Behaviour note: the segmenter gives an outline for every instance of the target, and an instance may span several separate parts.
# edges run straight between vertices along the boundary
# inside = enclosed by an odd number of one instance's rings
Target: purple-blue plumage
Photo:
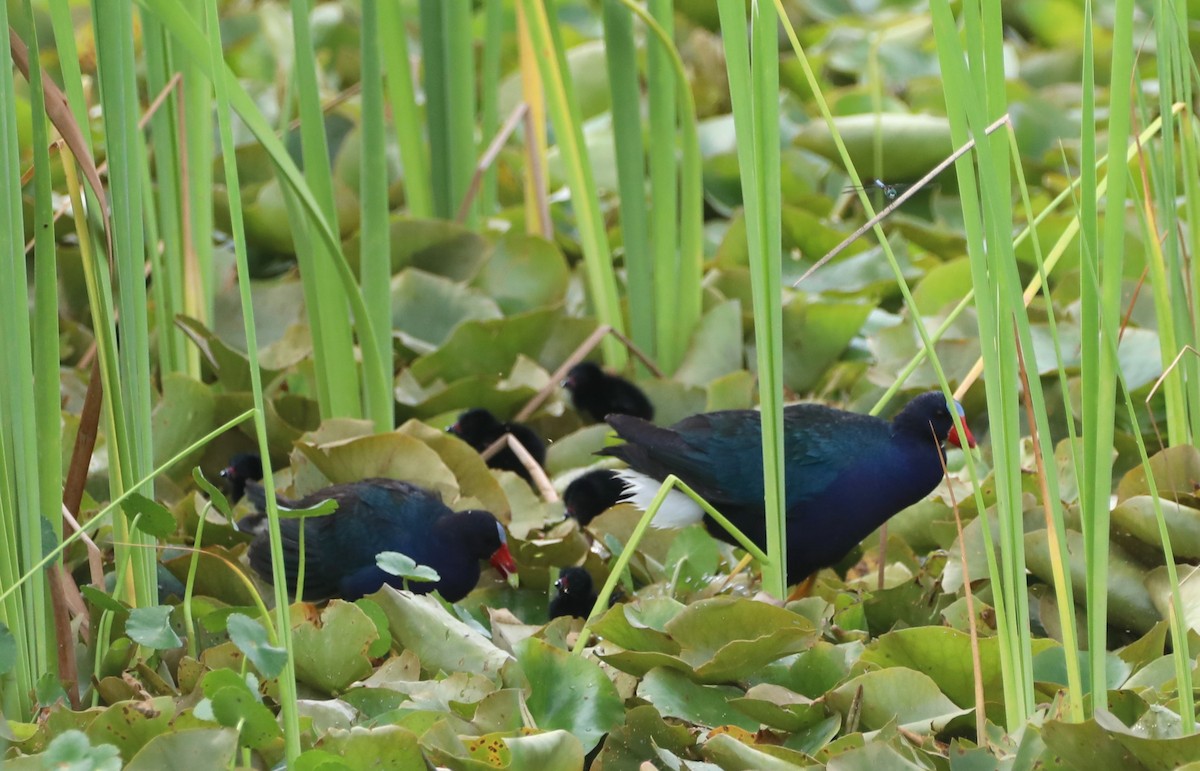
[[[383,585],[403,586],[403,580],[378,568],[376,555],[385,551],[399,552],[438,572],[440,579],[433,582],[408,581],[408,588],[416,594],[438,590],[449,603],[461,599],[479,582],[481,561],[488,560],[505,575],[517,570],[507,546],[504,530],[492,514],[484,511],[451,511],[434,492],[404,482],[378,478],[327,487],[295,502],[279,498],[279,506],[290,509],[310,508],[326,500],[336,500],[338,508],[327,516],[280,519],[284,566],[290,592],[295,588],[300,561],[299,541],[301,521],[304,525],[304,598],[310,601],[338,596],[349,601],[378,590]],[[250,565],[269,582],[272,575],[269,535],[264,529],[249,546]],[[262,511],[265,506],[265,494],[261,485],[250,483],[246,489],[248,498]]]
[[[891,421],[813,404],[794,404],[784,408],[785,499],[789,582],[798,582],[819,568],[832,565],[892,516],[928,495],[942,478],[943,443],[960,444],[944,395],[931,391],[915,398]],[[621,458],[634,470],[659,481],[674,473],[761,546],[765,541],[760,413],[749,409],[696,414],[666,429],[632,417],[613,415],[607,421],[627,443],[602,449],[600,453]],[[712,532],[725,537],[718,525]]]

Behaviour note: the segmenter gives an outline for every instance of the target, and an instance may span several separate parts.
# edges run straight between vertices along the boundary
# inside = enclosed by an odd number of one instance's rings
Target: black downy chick
[[[544,443],[528,426],[514,422],[502,422],[486,409],[476,408],[462,412],[448,430],[466,442],[477,451],[482,452],[507,432],[519,441],[539,465],[544,465],[546,451]],[[505,446],[487,460],[487,465],[492,468],[513,471],[533,486],[533,479],[528,470],[512,450]]]
[[[590,362],[582,362],[571,369],[562,384],[572,395],[572,401],[577,411],[587,415],[595,422],[603,422],[609,414],[629,415],[649,421],[653,421],[654,409],[644,392],[634,384],[622,377],[605,373],[598,365]]]
[[[618,503],[625,494],[626,484],[615,469],[596,469],[578,477],[569,484],[562,495],[567,515],[577,520],[581,527],[586,527],[597,516]]]
[[[579,567],[568,567],[561,572],[555,584],[558,591],[549,603],[548,618],[552,619],[562,616],[572,616],[586,619],[598,599],[593,587],[593,579],[586,569]]]
[[[263,470],[261,457],[256,453],[240,453],[231,457],[228,466],[220,471],[219,475],[225,482],[227,490],[226,495],[230,504],[235,504],[244,496],[247,481],[261,481],[263,477]]]

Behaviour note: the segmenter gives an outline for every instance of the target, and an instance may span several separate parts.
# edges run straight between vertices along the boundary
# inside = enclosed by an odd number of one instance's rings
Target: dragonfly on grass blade
[[[902,183],[892,184],[887,183],[879,179],[869,180],[863,187],[850,186],[843,189],[845,193],[854,193],[863,190],[869,191],[876,190],[882,191],[883,197],[890,201],[894,200],[911,185]]]

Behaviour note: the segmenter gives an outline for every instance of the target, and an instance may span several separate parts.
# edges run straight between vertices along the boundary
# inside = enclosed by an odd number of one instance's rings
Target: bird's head
[[[570,567],[563,570],[555,583],[555,587],[562,595],[581,596],[590,595],[593,581],[590,574],[583,567]]]
[[[604,374],[600,367],[594,363],[585,361],[578,364],[571,368],[561,383],[562,387],[573,390],[583,385],[594,382],[602,378]]]
[[[454,423],[448,427],[447,431],[469,441],[470,438],[477,437],[489,436],[503,432],[503,426],[496,416],[486,409],[482,408],[473,408],[460,414]]]
[[[256,453],[240,453],[231,457],[228,465],[218,473],[220,477],[227,480],[259,480],[263,478],[263,473],[261,457]]]
[[[940,391],[931,391],[915,397],[893,420],[894,430],[914,435],[928,437],[931,430],[939,443],[944,442],[960,447],[973,447],[977,444],[964,419],[962,423],[964,431],[960,434],[955,426],[950,409],[956,410],[961,418],[964,414],[962,406],[956,401],[947,401]]]

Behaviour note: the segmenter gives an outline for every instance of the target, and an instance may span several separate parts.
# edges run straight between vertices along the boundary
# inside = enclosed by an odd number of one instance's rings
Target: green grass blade
[[[419,218],[430,218],[434,216],[434,200],[427,159],[428,152],[415,91],[413,74],[410,61],[405,4],[388,0],[379,7],[380,35],[386,36],[387,44],[382,47],[386,66],[388,95],[404,173],[404,186],[406,206],[411,216]]]
[[[138,125],[140,110],[137,93],[132,10],[131,4],[93,4],[93,18],[96,39],[97,67],[108,157],[114,161],[108,167],[113,271],[117,292],[121,345],[114,350],[119,371],[115,385],[122,392],[123,408],[112,416],[126,428],[115,446],[109,444],[110,476],[117,492],[123,492],[128,484],[145,475],[154,466],[151,430],[152,381],[150,374],[146,281],[144,276],[145,250],[141,173],[145,149]],[[114,524],[117,531],[115,539],[117,569],[126,564],[132,569],[133,602],[138,608],[157,604],[155,553],[152,539],[142,533],[129,530],[123,520]]]
[[[219,77],[215,82],[218,124],[225,176],[228,182],[228,199],[241,296],[254,407],[255,432],[262,457],[266,458],[268,445],[260,367],[257,360],[257,343],[238,175],[232,128],[232,115],[226,81]],[[269,463],[263,463],[263,479],[270,536],[279,641],[287,654],[283,669],[279,676],[280,702],[286,758],[292,762],[301,752],[299,719],[296,701],[295,660],[290,630],[291,626],[278,511],[272,472]],[[223,54],[215,5],[208,5],[208,28],[215,33],[210,37],[209,56],[213,71],[219,71],[223,64]]]
[[[362,56],[362,113],[361,120],[362,146],[360,176],[361,237],[360,284],[374,334],[372,340],[360,339],[362,346],[374,345],[377,349],[379,362],[385,370],[378,377],[392,379],[391,303],[391,260],[387,165],[378,161],[386,156],[381,50],[382,44],[378,14],[378,0],[364,0],[362,7],[364,33],[361,38]],[[394,399],[390,393],[367,388],[367,415],[379,433],[394,429]]]
[[[641,90],[637,67],[637,53],[631,12],[621,0],[603,0],[603,11],[606,63],[612,96],[612,115],[622,240],[627,279],[631,337],[638,347],[652,357],[656,356],[655,322],[654,265],[650,257],[647,197],[645,182],[646,161],[641,118]]]
[[[308,307],[314,350],[314,368],[317,378],[325,378],[327,403],[321,404],[323,417],[361,417],[363,413],[357,366],[353,354],[353,341],[349,320],[345,312],[346,298],[344,288],[338,283],[332,262],[335,256],[324,245],[317,243],[312,246],[317,253],[311,269],[302,279],[313,284],[318,305]],[[292,33],[295,52],[293,74],[296,80],[296,95],[298,99],[304,176],[326,219],[336,234],[338,228],[335,196],[325,129],[325,116],[321,104],[310,24],[311,0],[291,0]],[[293,226],[300,238],[306,237],[308,225],[294,222]]]
[[[719,8],[731,89],[752,278],[760,405],[762,413],[763,459],[768,563],[764,568],[763,589],[782,599],[786,590],[786,549],[783,470],[781,241],[777,15],[774,5],[754,3],[749,34],[743,9],[738,3],[720,3]]]
[[[578,105],[557,27],[550,24],[554,5],[553,0],[520,0],[538,67],[546,93],[547,104],[571,194],[574,213],[577,218],[590,298],[598,321],[624,334],[624,325],[619,304],[608,239],[600,209],[592,167],[587,155]],[[606,336],[601,344],[606,363],[617,369],[623,368],[628,356],[625,348],[611,336]]]

